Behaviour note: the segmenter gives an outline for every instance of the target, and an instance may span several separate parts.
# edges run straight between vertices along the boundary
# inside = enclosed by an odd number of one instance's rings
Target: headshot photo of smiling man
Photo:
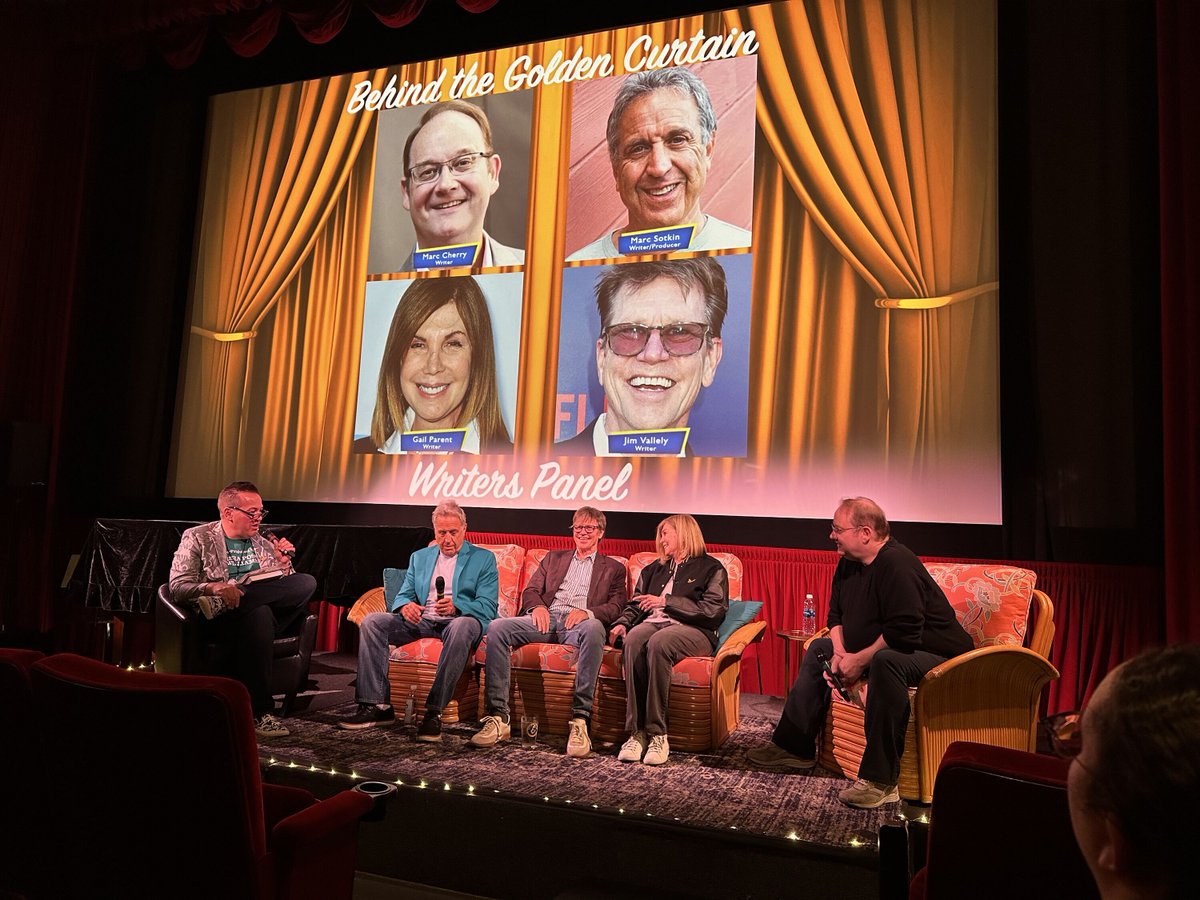
[[[559,403],[586,390],[587,419],[566,433],[574,436],[555,444],[554,451],[564,455],[744,456],[745,452],[751,259],[749,255],[629,263],[596,269],[570,268],[564,272],[563,324],[560,333],[559,368]],[[575,335],[597,335],[584,347],[585,338]],[[582,308],[593,297],[587,316]],[[703,400],[703,414],[696,415]]]
[[[529,99],[514,95],[488,99],[494,110],[491,118],[480,103],[453,100],[421,108],[380,112],[368,271],[375,272],[406,272],[455,267],[481,268],[522,265],[528,187]]]
[[[607,223],[598,237],[579,247],[579,229],[568,227],[568,261],[618,257],[625,254],[748,247],[751,243],[750,231],[713,213],[713,203],[722,203],[749,225],[749,206],[744,202],[752,191],[752,166],[738,165],[753,157],[752,138],[746,147],[746,134],[731,134],[724,169],[708,189],[718,154],[726,152],[726,120],[720,117],[706,81],[686,66],[635,73],[620,81],[607,118],[604,143],[611,180],[597,173],[601,163],[582,161],[572,169],[572,205],[574,212],[596,209],[595,201],[610,200],[614,186],[624,213],[614,224],[603,215],[591,218],[590,233],[594,236],[598,221]],[[744,129],[747,108],[751,111],[749,134],[753,134],[753,59],[733,61],[750,73],[751,91],[740,90],[736,79],[722,79],[721,100],[741,117],[729,122],[732,131]],[[576,93],[586,99],[576,110],[577,117],[592,113],[598,100],[587,100],[586,90]],[[573,140],[573,153],[583,151]],[[717,141],[719,120],[721,141]]]

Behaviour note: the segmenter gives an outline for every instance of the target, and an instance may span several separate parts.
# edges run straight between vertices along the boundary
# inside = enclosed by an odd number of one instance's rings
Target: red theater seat
[[[308,791],[262,783],[249,697],[242,684],[216,676],[182,676],[122,670],[81,656],[63,654],[40,660],[31,671],[40,757],[35,783],[48,820],[39,840],[53,850],[53,865],[45,866],[38,896],[71,897],[352,898],[359,821],[373,803],[366,795],[347,790],[319,803]]]

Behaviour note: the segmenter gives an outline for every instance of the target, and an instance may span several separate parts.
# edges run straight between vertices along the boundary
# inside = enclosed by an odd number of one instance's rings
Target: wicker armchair
[[[737,728],[740,714],[740,671],[742,655],[748,646],[761,640],[766,626],[762,620],[749,622],[734,630],[711,657],[687,657],[674,666],[668,708],[668,728],[672,749],[697,752],[717,747]],[[606,648],[598,682],[592,732],[599,740],[616,741],[625,736],[626,695],[621,650]],[[741,601],[743,569],[740,559],[729,553],[712,553],[725,567],[729,577],[729,597],[731,601]],[[654,552],[640,552],[629,559],[630,584],[635,586],[642,569],[658,556]]]
[[[899,774],[899,793],[903,799],[931,803],[937,769],[950,743],[961,740],[1032,752],[1036,747],[1036,728],[1043,689],[1059,672],[1047,661],[1054,632],[1053,606],[1047,594],[1035,589],[1036,575],[1028,570],[1010,566],[927,563],[926,567],[947,596],[960,621],[975,642],[976,649],[933,668],[909,694],[912,707]],[[834,694],[827,715],[819,758],[820,766],[855,779],[865,746],[864,710]]]
[[[423,638],[400,647],[393,647],[390,654],[388,673],[392,702],[402,706],[411,694],[414,700],[414,714],[418,720],[424,715],[426,700],[433,683],[442,645],[440,639]],[[520,573],[525,551],[519,545],[478,545],[496,554],[499,575],[499,592],[498,603],[500,616],[513,614],[518,606]],[[466,667],[455,687],[452,699],[442,713],[442,722],[447,724],[476,719],[479,707],[478,673],[472,661]],[[365,592],[348,612],[347,619],[357,625],[370,613],[387,611],[383,586]]]

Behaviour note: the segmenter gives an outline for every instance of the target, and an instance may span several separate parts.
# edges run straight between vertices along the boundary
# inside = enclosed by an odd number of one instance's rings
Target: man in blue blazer
[[[351,730],[364,729],[395,721],[395,713],[389,699],[388,663],[390,645],[402,645],[424,638],[439,638],[443,643],[434,680],[426,701],[426,713],[418,728],[417,741],[438,742],[441,738],[441,715],[466,665],[490,623],[497,616],[499,579],[495,555],[466,541],[467,521],[465,512],[455,501],[444,501],[432,513],[436,544],[413,552],[404,580],[390,611],[370,614],[361,622],[356,696],[358,711],[337,723],[340,728]]]

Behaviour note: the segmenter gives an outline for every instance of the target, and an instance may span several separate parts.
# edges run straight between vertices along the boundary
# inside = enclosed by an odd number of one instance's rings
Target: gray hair
[[[455,501],[451,500],[444,500],[434,510],[432,516],[433,522],[436,528],[436,519],[439,517],[455,517],[459,519],[463,528],[467,528],[467,519],[466,514],[462,507]]]
[[[614,166],[618,161],[618,125],[625,110],[634,100],[658,90],[673,89],[692,98],[697,107],[701,129],[700,144],[707,145],[717,128],[717,120],[708,91],[703,81],[688,69],[681,67],[672,67],[663,69],[639,72],[629,76],[620,87],[607,123],[606,137],[611,161]]]

